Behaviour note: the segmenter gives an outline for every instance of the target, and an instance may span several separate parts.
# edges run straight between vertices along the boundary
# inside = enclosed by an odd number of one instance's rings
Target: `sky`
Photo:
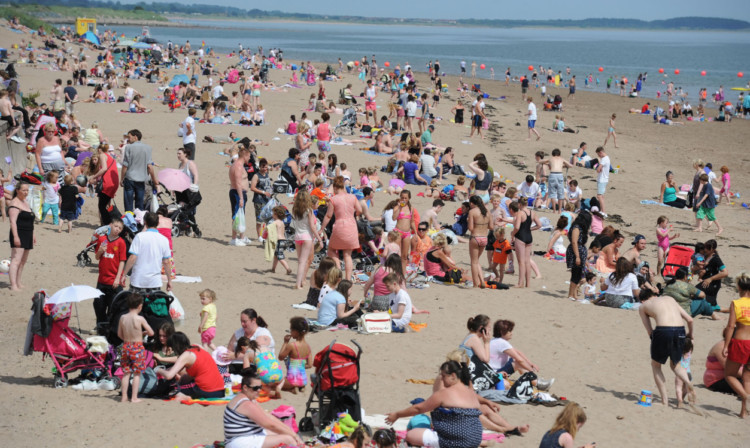
[[[733,18],[750,21],[750,9],[747,5],[747,0],[722,0],[711,2],[700,0],[628,0],[620,2],[601,0],[536,0],[532,2],[513,0],[402,0],[287,0],[277,3],[272,2],[224,0],[183,0],[184,3],[212,4],[219,6],[234,6],[248,9],[277,10],[285,12],[369,16],[442,19],[459,18],[527,19],[631,18],[645,20],[651,20],[690,16]],[[176,0],[143,0],[147,2],[171,2]],[[119,0],[123,3],[137,3],[137,0]]]

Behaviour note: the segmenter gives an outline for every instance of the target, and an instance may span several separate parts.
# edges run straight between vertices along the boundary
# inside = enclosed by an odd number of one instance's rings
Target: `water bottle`
[[[232,384],[231,382],[227,382],[226,384],[225,382],[225,397],[228,397],[232,395],[233,394],[232,389]]]

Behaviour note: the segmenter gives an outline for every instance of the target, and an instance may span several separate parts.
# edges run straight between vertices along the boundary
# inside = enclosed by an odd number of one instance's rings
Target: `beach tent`
[[[100,42],[99,38],[91,31],[86,31],[82,36],[82,38],[91,42],[99,46],[101,45]]]
[[[172,79],[169,84],[170,87],[173,87],[177,85],[181,82],[189,83],[190,79],[187,75],[183,74],[176,74]]]

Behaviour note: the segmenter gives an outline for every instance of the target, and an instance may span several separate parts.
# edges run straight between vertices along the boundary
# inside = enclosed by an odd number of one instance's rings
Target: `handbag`
[[[95,191],[97,194],[102,193],[103,187],[103,176],[98,179],[96,184],[95,187]],[[112,163],[109,163],[105,172],[105,175],[107,171],[108,172],[112,165]],[[110,156],[110,160],[114,163],[114,161]]]
[[[374,313],[363,314],[359,320],[360,330],[366,333],[391,333],[392,327],[390,315],[386,312],[378,312]]]
[[[469,364],[469,369],[472,383],[475,391],[478,392],[491,389],[499,382],[499,375],[489,364],[479,359],[475,353],[474,353],[470,359]]]

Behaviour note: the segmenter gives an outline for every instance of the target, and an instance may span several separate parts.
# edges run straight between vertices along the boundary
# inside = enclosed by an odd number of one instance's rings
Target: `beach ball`
[[[480,67],[480,69],[484,69],[486,68],[485,64],[481,64]]]
[[[533,71],[533,66],[531,65],[529,65],[528,68],[529,71]]]
[[[599,67],[598,70],[599,72],[603,72],[604,70],[604,68],[603,67]]]
[[[8,259],[4,259],[0,261],[0,272],[3,273],[7,273],[9,272],[10,264],[10,260]]]
[[[390,62],[386,61],[384,64],[385,67],[390,67]]]
[[[706,73],[708,73],[704,70],[700,72],[701,76],[706,76]]]
[[[738,77],[742,78],[744,75],[744,73],[742,72],[738,72],[737,75]]]
[[[680,70],[679,69],[675,69],[674,72],[675,75],[679,75],[680,74]]]
[[[663,68],[659,68],[658,71],[660,74],[663,73],[664,73],[664,69]]]
[[[624,77],[623,76],[622,80],[626,85],[628,82],[628,78]]]
[[[360,64],[359,61],[354,61],[354,65],[357,66],[361,65]]]

